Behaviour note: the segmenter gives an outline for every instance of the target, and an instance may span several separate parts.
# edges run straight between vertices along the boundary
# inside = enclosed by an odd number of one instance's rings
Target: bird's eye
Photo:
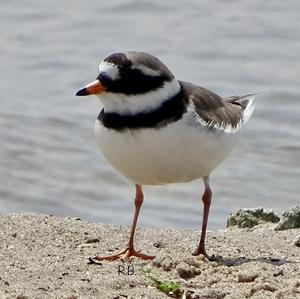
[[[100,73],[97,78],[101,83],[104,86],[108,88],[110,87],[113,81],[113,79],[108,75],[104,73]]]

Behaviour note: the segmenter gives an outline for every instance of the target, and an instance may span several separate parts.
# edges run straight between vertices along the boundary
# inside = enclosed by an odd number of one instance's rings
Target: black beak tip
[[[84,96],[89,95],[89,94],[86,88],[83,88],[79,90],[76,94],[76,96]]]

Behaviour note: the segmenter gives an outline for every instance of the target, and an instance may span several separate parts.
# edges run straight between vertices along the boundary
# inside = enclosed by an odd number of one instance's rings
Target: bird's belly
[[[231,134],[211,132],[204,128],[197,126],[192,126],[181,120],[160,128],[117,131],[105,128],[97,121],[95,127],[97,142],[106,159],[121,173],[126,177],[135,183],[147,185],[155,185],[189,181],[209,175],[214,168],[215,168],[230,154],[234,147],[236,138]]]

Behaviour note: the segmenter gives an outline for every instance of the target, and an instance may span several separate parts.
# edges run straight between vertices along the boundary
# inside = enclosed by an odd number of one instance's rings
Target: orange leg
[[[137,184],[135,185],[136,189],[135,206],[135,211],[133,220],[131,230],[130,236],[127,248],[121,252],[117,254],[109,256],[97,256],[93,258],[89,258],[91,262],[106,260],[113,261],[113,260],[122,259],[127,260],[129,257],[134,256],[145,260],[149,260],[154,258],[156,256],[147,255],[137,251],[134,248],[134,238],[137,221],[139,214],[140,209],[143,202],[143,194],[142,187]]]
[[[203,178],[205,186],[205,190],[203,194],[202,199],[204,207],[203,213],[202,230],[199,244],[196,250],[191,254],[196,255],[203,254],[206,258],[210,259],[205,249],[205,241],[206,231],[210,207],[211,204],[212,192],[209,185],[209,177],[208,177]]]

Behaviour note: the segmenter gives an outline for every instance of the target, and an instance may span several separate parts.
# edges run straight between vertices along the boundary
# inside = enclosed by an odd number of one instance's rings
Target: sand
[[[138,229],[136,237],[136,248],[146,253],[156,255],[153,261],[145,262],[135,258],[128,262],[117,261],[113,262],[104,262],[100,265],[89,264],[88,258],[98,254],[109,254],[125,248],[129,232],[129,227],[125,227],[92,223],[82,221],[78,218],[58,218],[53,216],[32,214],[13,214],[0,217],[0,298],[112,298],[116,299],[131,298],[168,298],[172,295],[178,298],[208,299],[213,298],[239,299],[244,298],[300,298],[300,229],[293,229],[275,232],[273,224],[258,225],[250,229],[232,228],[215,232],[208,232],[207,241],[207,252],[218,257],[213,263],[202,257],[193,257],[191,253],[198,241],[199,232],[190,230],[154,229]],[[168,295],[158,289],[159,282],[155,284],[153,280],[177,284],[179,291]]]

